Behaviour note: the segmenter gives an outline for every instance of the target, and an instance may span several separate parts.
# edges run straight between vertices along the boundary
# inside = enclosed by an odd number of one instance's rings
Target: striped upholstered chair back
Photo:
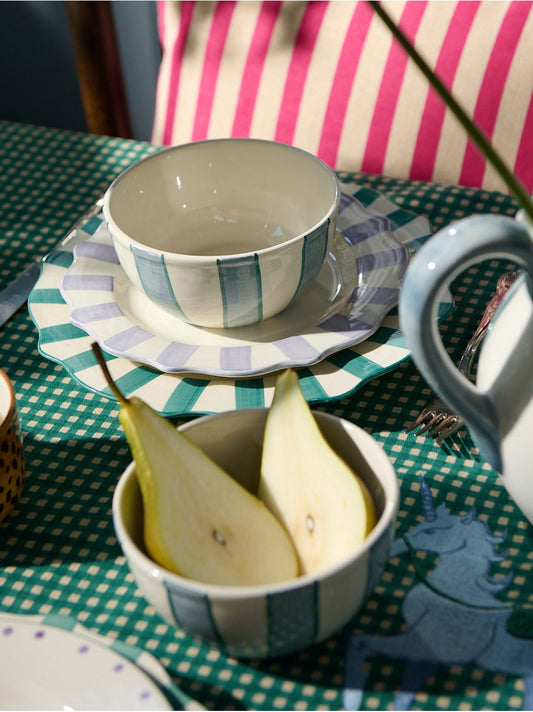
[[[504,189],[498,178],[468,141],[465,133],[366,2],[348,0],[268,2],[250,0],[214,2],[161,0],[157,6],[163,56],[158,82],[153,142],[168,145],[214,137],[247,136],[274,139],[308,149],[337,170],[358,171],[494,189]],[[465,0],[387,1],[387,9],[490,139],[529,190],[533,191],[533,3]]]

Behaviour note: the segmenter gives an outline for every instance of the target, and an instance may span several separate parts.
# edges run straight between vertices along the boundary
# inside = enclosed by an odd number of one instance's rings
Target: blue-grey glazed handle
[[[481,260],[502,258],[513,261],[533,276],[533,241],[527,225],[511,218],[493,215],[482,215],[463,219],[436,233],[421,249],[410,263],[401,288],[399,304],[400,324],[415,363],[423,376],[436,393],[465,420],[482,454],[497,471],[502,472],[497,413],[490,396],[482,392],[457,370],[444,347],[438,330],[437,309],[442,289],[466,269]]]

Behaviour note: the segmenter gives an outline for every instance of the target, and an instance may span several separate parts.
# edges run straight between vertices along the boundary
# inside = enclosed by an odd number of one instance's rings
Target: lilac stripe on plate
[[[117,304],[113,302],[94,305],[73,309],[71,313],[71,319],[76,322],[84,324],[83,323],[124,316],[122,312]]]
[[[115,350],[122,350],[134,347],[138,344],[154,337],[153,335],[142,328],[138,326],[133,326],[125,330],[114,335],[105,341],[104,347]]]
[[[398,302],[399,295],[399,289],[395,287],[364,286],[356,289],[352,295],[351,301],[355,303],[355,300],[364,300],[364,304],[375,304],[384,305]]]
[[[353,196],[347,193],[341,192],[339,207],[339,215],[345,208],[354,204],[354,202],[359,206],[360,204],[358,200]]]
[[[319,324],[320,327],[329,331],[338,333],[347,332],[351,335],[356,334],[364,336],[372,329],[372,325],[364,321],[341,314],[335,314]]]
[[[390,231],[390,223],[387,218],[380,216],[373,216],[357,224],[342,229],[342,232],[345,238],[349,240],[350,243],[354,245],[367,239],[373,238],[380,233]]]
[[[198,346],[176,342],[171,342],[160,354],[157,359],[157,361],[161,368],[167,368],[176,371],[185,366],[190,357],[198,348]]]
[[[120,264],[113,245],[103,244],[96,242],[84,241],[75,246],[74,251],[75,258],[78,255],[88,258],[97,260],[113,264]]]
[[[74,274],[73,275],[65,274],[62,280],[61,285],[64,290],[82,290],[107,291],[112,292],[114,279],[111,275],[106,275]]]
[[[244,346],[242,347],[222,347],[220,350],[220,367],[224,370],[233,370],[246,371],[251,369],[251,346]]]
[[[402,253],[396,249],[391,249],[356,257],[357,258],[359,269],[368,272],[378,269],[394,267],[394,266],[402,264],[401,255]]]
[[[290,358],[304,360],[319,356],[319,352],[302,336],[295,336],[272,342],[280,351]]]

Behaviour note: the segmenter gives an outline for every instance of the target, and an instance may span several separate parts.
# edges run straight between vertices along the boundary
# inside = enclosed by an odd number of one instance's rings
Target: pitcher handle
[[[405,336],[414,361],[423,376],[441,398],[464,419],[470,428],[480,450],[489,463],[500,473],[502,468],[496,411],[489,395],[482,392],[458,371],[445,349],[438,329],[437,308],[442,290],[468,267],[485,259],[510,259],[533,276],[533,242],[527,224],[505,216],[481,215],[463,219],[438,232],[430,238],[410,263],[401,288],[399,306],[400,326]]]

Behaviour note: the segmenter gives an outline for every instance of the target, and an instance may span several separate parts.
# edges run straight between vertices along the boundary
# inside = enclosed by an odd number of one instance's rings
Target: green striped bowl
[[[341,629],[357,614],[379,579],[388,558],[394,533],[399,494],[397,477],[391,462],[383,449],[367,432],[336,416],[315,412],[318,424],[331,445],[365,482],[376,505],[378,522],[363,544],[337,565],[281,583],[265,586],[235,587],[204,584],[177,575],[162,568],[147,556],[143,544],[142,502],[133,462],[119,479],[113,501],[113,517],[116,533],[136,582],[146,598],[168,622],[196,637],[221,647],[231,656],[261,658],[291,654],[319,643]],[[249,488],[259,472],[262,438],[268,409],[249,409],[202,417],[180,427],[233,477]]]
[[[295,147],[275,142],[251,139],[218,139],[176,146],[155,153],[129,167],[111,185],[106,193],[103,210],[118,258],[129,280],[154,303],[188,323],[211,328],[227,328],[257,323],[276,315],[292,303],[317,276],[325,261],[334,235],[341,190],[334,172],[315,156]]]

